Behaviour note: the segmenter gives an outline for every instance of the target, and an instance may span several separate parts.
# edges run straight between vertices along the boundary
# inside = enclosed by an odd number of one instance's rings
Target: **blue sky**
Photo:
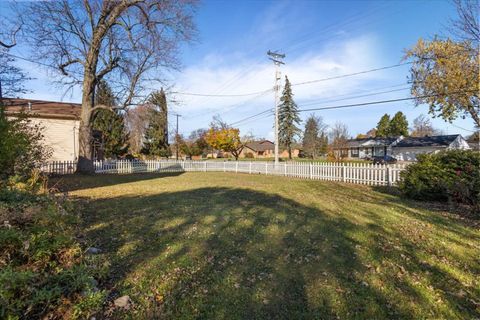
[[[278,50],[286,54],[285,65],[281,67],[283,78],[286,74],[293,84],[397,64],[401,61],[405,49],[415,44],[419,37],[428,38],[444,31],[449,18],[456,16],[452,2],[442,1],[205,1],[200,3],[196,19],[200,39],[195,43],[182,47],[181,55],[183,66],[181,72],[167,72],[166,76],[175,91],[182,92],[216,94],[240,94],[256,92],[272,88],[274,79],[274,67],[265,54],[269,50]],[[296,101],[300,108],[320,107],[408,97],[408,65],[396,68],[369,73],[357,76],[293,87]],[[187,134],[194,129],[207,127],[213,115],[218,114],[226,121],[231,123],[273,107],[273,93],[240,97],[196,97],[180,94],[170,95],[171,109],[182,115],[180,122],[180,133]],[[404,112],[411,123],[416,116],[428,113],[427,106],[416,106],[410,101],[347,109],[317,111],[315,114],[322,117],[326,123],[332,125],[338,120],[348,125],[351,136],[364,132],[375,126],[381,116],[386,113]],[[35,91],[28,97],[55,100],[80,101],[78,90],[71,95],[63,96],[63,92],[49,83],[49,75],[37,66],[18,62],[37,78],[30,84]],[[273,117],[261,116],[238,124],[242,134],[251,133],[258,137],[273,139]],[[466,136],[470,132],[459,128],[473,130],[473,121],[469,119],[455,121],[452,126],[440,119],[433,119],[434,125],[446,133],[460,133]],[[357,96],[392,90],[397,91],[368,97]],[[301,114],[304,120],[311,112]],[[1,3],[0,9],[4,11],[5,3]]]

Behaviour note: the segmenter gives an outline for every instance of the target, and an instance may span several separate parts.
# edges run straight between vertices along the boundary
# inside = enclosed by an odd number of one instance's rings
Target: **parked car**
[[[373,164],[393,164],[397,162],[397,159],[391,156],[386,155],[384,156],[379,156],[373,157]]]

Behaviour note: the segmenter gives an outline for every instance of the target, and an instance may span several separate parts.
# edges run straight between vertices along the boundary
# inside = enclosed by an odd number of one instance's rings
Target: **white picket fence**
[[[275,166],[274,162],[218,161],[187,161],[165,160],[147,160],[143,161],[139,160],[118,160],[114,161],[94,161],[95,172],[101,174],[122,174],[148,172],[189,172],[193,171],[210,172],[216,171],[255,174],[275,175],[307,179],[337,181],[351,183],[373,185],[395,185],[400,179],[400,172],[405,169],[405,165],[398,164],[392,165],[378,165],[363,163],[339,163],[317,162],[283,162]]]
[[[77,162],[73,161],[53,161],[43,164],[40,168],[40,170],[46,173],[51,174],[59,174],[57,175],[71,174],[75,173],[77,165]]]

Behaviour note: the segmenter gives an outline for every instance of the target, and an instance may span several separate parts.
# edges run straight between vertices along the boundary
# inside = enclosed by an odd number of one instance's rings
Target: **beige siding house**
[[[31,121],[32,124],[39,124],[42,128],[44,136],[44,142],[52,151],[51,161],[72,161],[77,160],[78,154],[78,136],[79,120],[81,104],[57,102],[37,100],[4,98],[3,101],[6,108],[7,117],[16,117],[21,113],[25,114]]]

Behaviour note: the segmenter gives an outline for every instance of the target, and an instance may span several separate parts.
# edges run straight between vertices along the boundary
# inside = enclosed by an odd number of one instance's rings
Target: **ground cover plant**
[[[446,211],[436,204],[411,201],[372,187],[326,182],[226,173],[198,173],[80,176],[63,177],[59,185],[75,199],[82,216],[85,239],[103,251],[99,254],[111,262],[108,280],[100,286],[109,292],[97,314],[96,318],[133,319],[159,318],[170,319],[399,319],[463,319],[480,317],[480,231],[465,219]],[[112,301],[126,295],[128,303],[116,308]]]
[[[101,279],[102,266],[96,258],[88,260],[76,236],[79,221],[77,216],[68,211],[68,203],[61,204],[49,197],[26,191],[5,188],[0,191],[0,319],[84,319],[101,307],[106,293],[96,287],[97,279]]]

